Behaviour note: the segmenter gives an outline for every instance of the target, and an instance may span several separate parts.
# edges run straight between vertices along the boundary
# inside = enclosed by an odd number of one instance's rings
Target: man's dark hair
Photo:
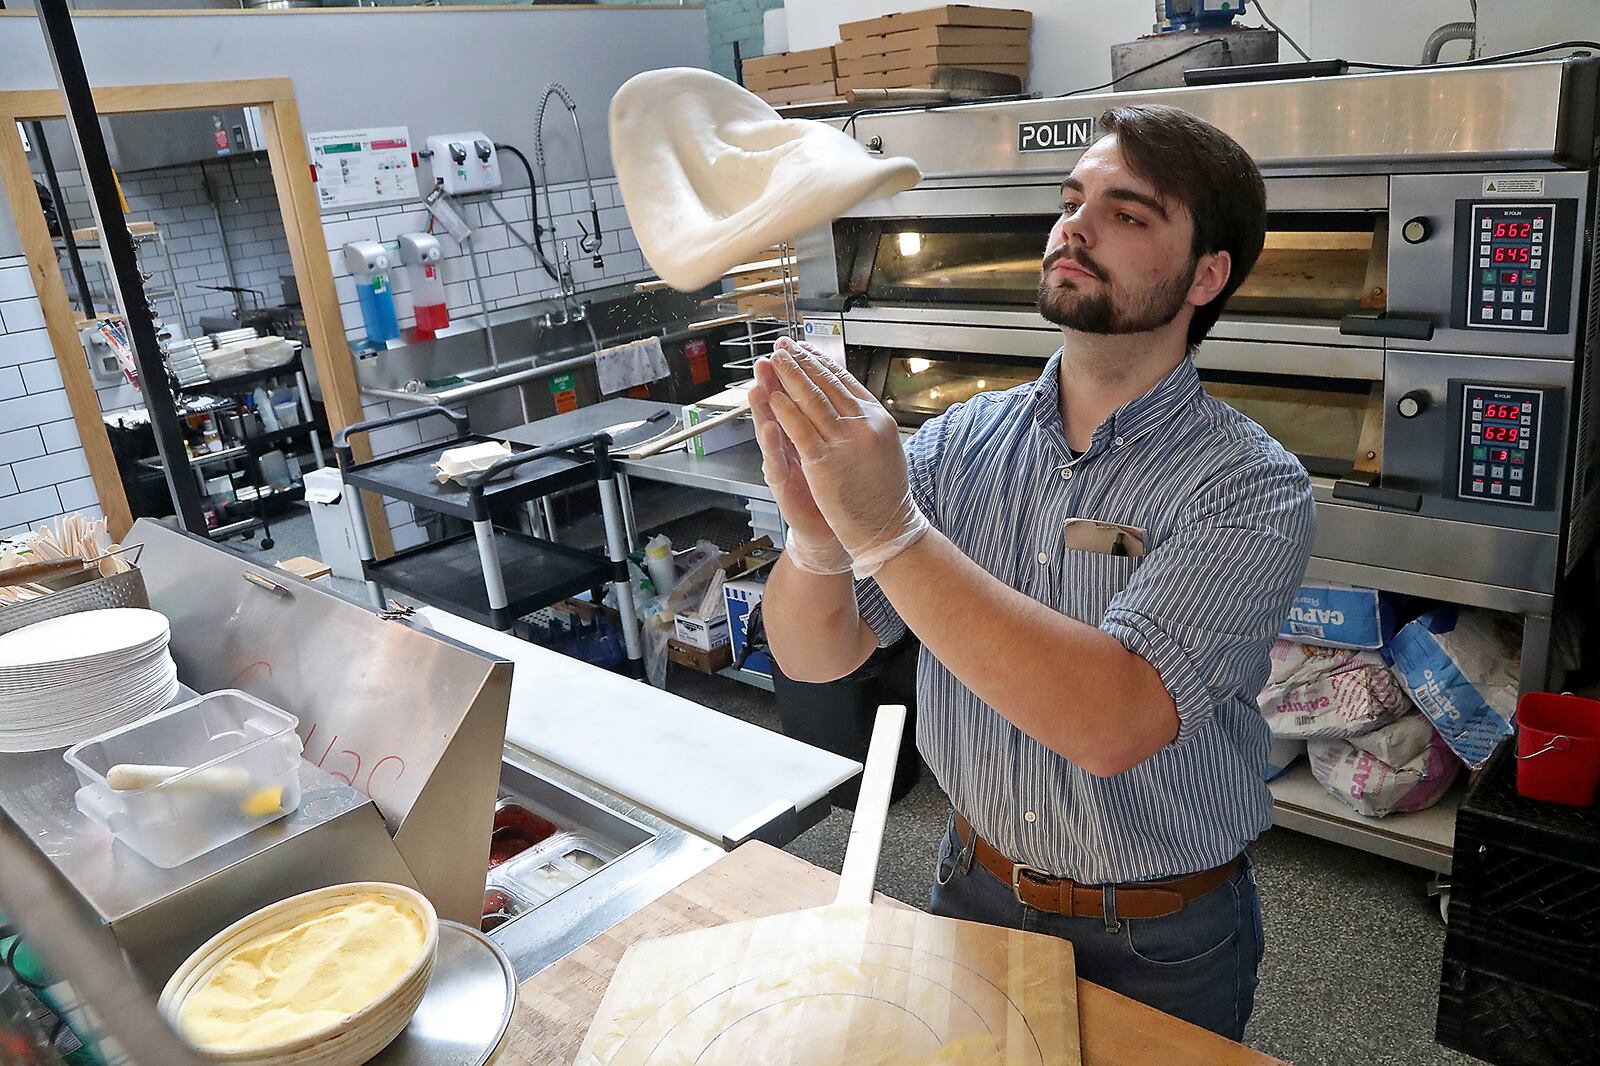
[[[1231,273],[1225,286],[1211,302],[1196,308],[1188,330],[1188,348],[1196,348],[1218,319],[1229,297],[1238,289],[1256,263],[1264,243],[1266,224],[1265,184],[1254,161],[1238,143],[1217,127],[1179,108],[1162,105],[1116,106],[1103,112],[1096,123],[1097,138],[1114,135],[1126,167],[1157,190],[1162,198],[1182,204],[1193,220],[1192,258],[1225,250],[1231,256]]]

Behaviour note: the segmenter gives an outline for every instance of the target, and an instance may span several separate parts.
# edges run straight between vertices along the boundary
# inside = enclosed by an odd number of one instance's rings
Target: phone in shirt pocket
[[[1063,536],[1066,549],[1091,552],[1115,556],[1142,557],[1145,553],[1145,531],[1137,526],[1084,518],[1067,518],[1064,523]]]
[[[1146,551],[1146,532],[1135,526],[1089,519],[1068,518],[1063,527],[1063,569],[1059,609],[1071,617],[1090,625],[1097,625],[1112,601],[1126,586]]]

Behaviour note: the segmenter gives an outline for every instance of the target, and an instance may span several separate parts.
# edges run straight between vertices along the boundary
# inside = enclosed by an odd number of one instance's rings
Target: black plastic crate
[[[1477,939],[1455,922],[1457,909],[1453,903],[1450,933],[1447,937],[1436,1029],[1437,1042],[1501,1066],[1588,1066],[1595,1061],[1600,1042],[1600,1003],[1594,972],[1552,963],[1537,952]]]
[[[1600,810],[1565,807],[1524,799],[1515,792],[1516,761],[1512,744],[1507,742],[1488,763],[1458,812],[1452,878],[1452,928],[1458,920],[1457,911],[1470,916],[1467,933],[1474,938],[1534,950],[1557,964],[1582,968],[1592,974],[1600,970]]]

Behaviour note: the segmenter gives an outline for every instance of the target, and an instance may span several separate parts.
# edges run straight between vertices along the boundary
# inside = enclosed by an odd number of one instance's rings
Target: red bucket
[[[1536,692],[1524,695],[1518,703],[1517,771],[1516,782],[1518,793],[1525,798],[1578,807],[1595,805],[1600,788],[1600,702],[1568,695]]]

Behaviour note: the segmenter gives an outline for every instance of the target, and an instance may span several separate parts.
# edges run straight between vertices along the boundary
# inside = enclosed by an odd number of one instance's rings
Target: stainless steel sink
[[[685,294],[670,290],[639,294],[628,284],[582,293],[584,320],[545,325],[547,312],[558,320],[572,309],[552,299],[493,310],[487,318],[494,331],[499,364],[491,364],[482,315],[463,316],[435,338],[422,341],[409,332],[404,341],[382,351],[362,355],[357,363],[360,388],[369,400],[406,404],[433,404],[466,410],[477,433],[492,432],[558,413],[553,393],[573,389],[579,407],[601,399],[591,356],[598,349],[653,335],[662,337],[672,378],[663,399],[685,403],[717,388],[702,378],[696,379],[681,347],[691,336],[715,345],[724,331],[690,331],[688,325],[710,313],[698,301],[712,292]],[[551,383],[560,375],[568,379],[558,387]]]
[[[670,291],[637,294],[631,285],[619,285],[580,294],[584,319],[560,321],[571,310],[558,300],[542,300],[492,310],[486,318],[480,314],[463,315],[431,339],[421,339],[409,328],[403,340],[382,351],[363,354],[358,363],[360,385],[367,390],[404,390],[420,401],[468,383],[482,383],[535,367],[593,353],[597,338],[602,347],[649,335],[704,314],[693,295]],[[485,321],[493,327],[499,366],[492,364],[485,335]],[[556,323],[546,322],[554,314]]]

